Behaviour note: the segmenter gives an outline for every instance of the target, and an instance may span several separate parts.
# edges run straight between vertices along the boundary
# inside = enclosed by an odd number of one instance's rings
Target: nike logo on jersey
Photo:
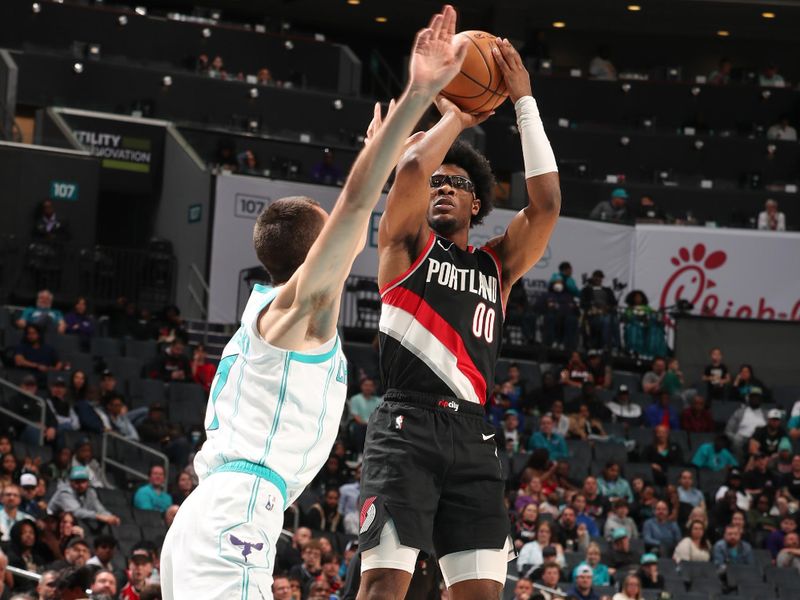
[[[484,442],[485,441],[489,440],[495,437],[495,434],[491,434],[487,435],[485,434],[481,434],[483,438]]]
[[[437,243],[443,250],[448,251],[452,248],[453,242],[451,241],[445,248],[445,246],[441,240],[437,240]]]

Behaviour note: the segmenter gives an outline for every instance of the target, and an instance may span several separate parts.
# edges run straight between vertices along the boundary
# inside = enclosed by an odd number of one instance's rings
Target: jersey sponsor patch
[[[375,504],[376,496],[368,497],[362,506],[360,514],[360,528],[359,533],[362,534],[366,532],[371,526],[375,519],[377,511]]]

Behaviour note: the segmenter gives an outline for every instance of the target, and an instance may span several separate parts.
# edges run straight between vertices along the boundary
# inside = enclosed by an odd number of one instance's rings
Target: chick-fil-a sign
[[[695,314],[723,317],[788,320],[800,320],[800,234],[727,229],[723,230],[692,227],[636,226],[633,257],[634,286],[643,290],[659,308],[675,306],[681,300],[693,304]]]

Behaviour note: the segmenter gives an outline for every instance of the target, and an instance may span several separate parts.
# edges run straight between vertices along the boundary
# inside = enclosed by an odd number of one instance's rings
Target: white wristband
[[[556,161],[549,141],[545,132],[536,101],[532,96],[525,96],[518,99],[514,106],[517,116],[517,125],[520,135],[522,146],[525,174],[526,179],[547,173],[558,171]]]

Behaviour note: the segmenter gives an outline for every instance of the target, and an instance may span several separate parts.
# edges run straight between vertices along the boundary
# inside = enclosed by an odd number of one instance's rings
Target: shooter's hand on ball
[[[440,95],[436,98],[435,103],[438,110],[444,116],[449,113],[455,117],[461,126],[462,130],[466,130],[483,122],[495,113],[493,111],[474,114],[464,112],[452,102]]]
[[[529,73],[525,67],[518,52],[507,39],[496,38],[497,43],[493,50],[493,55],[503,74],[511,102],[515,103],[519,98],[532,95],[532,91]]]

